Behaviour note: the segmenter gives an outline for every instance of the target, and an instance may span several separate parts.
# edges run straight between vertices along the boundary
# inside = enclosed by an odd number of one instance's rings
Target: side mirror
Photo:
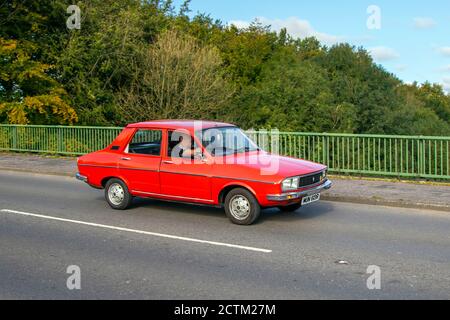
[[[196,149],[194,155],[194,160],[195,160],[203,162],[207,162],[207,159],[203,153],[200,149]]]

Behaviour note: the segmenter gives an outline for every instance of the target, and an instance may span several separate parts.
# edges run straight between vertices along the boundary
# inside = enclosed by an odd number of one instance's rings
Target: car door
[[[212,202],[211,189],[211,180],[210,176],[211,166],[205,161],[199,160],[195,160],[191,158],[183,158],[178,154],[174,150],[179,142],[173,131],[168,131],[165,140],[167,147],[163,156],[160,168],[160,174],[161,192],[162,194],[182,200],[200,202]],[[199,146],[189,133],[189,140],[191,139],[193,149]]]
[[[120,175],[126,179],[130,191],[134,193],[160,194],[160,184],[159,171],[161,162],[163,131],[156,129],[143,129],[137,129],[126,149],[119,159],[119,169]]]

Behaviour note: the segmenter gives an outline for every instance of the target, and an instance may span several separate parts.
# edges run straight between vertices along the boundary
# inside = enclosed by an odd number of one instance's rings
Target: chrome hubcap
[[[119,184],[115,183],[117,184],[112,184],[109,188],[108,193],[108,197],[111,203],[115,205],[120,205],[123,201],[125,197],[125,195],[123,187]]]
[[[243,220],[247,219],[250,213],[250,204],[247,198],[241,195],[235,195],[231,200],[229,206],[230,212],[235,219],[239,220]]]

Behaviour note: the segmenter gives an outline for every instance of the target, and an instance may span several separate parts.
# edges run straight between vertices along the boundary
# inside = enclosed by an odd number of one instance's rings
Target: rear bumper
[[[88,179],[87,177],[82,175],[79,173],[77,173],[75,177],[76,177],[77,180],[82,181],[86,183],[88,183]]]
[[[305,196],[314,194],[319,193],[325,190],[329,190],[332,186],[332,182],[330,180],[326,180],[323,184],[320,185],[310,189],[299,192],[283,193],[284,194],[272,195],[267,195],[267,200],[274,202],[280,202],[296,200],[304,197]]]

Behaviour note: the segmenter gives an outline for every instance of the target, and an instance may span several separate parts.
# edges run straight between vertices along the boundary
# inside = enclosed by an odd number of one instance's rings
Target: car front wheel
[[[261,208],[258,202],[251,192],[242,188],[234,189],[227,194],[224,205],[226,214],[231,221],[236,224],[241,225],[251,225],[258,219],[260,214]]]
[[[116,179],[112,179],[107,182],[105,189],[105,196],[106,200],[111,207],[116,210],[124,210],[130,207],[132,201],[132,197],[126,185],[122,180]]]

